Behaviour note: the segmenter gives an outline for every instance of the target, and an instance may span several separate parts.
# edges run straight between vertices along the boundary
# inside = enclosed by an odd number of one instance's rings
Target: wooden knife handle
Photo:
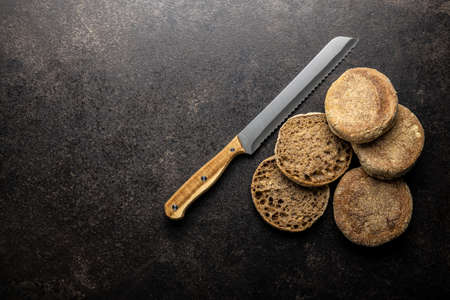
[[[245,151],[236,135],[229,144],[224,147],[220,152],[203,166],[182,185],[171,197],[165,204],[165,212],[168,217],[172,219],[182,219],[188,206],[202,194],[208,190],[218,179],[234,157],[245,152]]]

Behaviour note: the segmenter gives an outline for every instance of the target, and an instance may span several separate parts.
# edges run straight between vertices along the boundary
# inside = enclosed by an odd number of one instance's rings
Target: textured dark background
[[[450,238],[449,176],[450,2],[393,0],[377,1],[212,0],[32,1],[0,1],[0,298],[143,298],[249,298],[309,299],[318,297],[395,299],[449,296]],[[346,240],[334,224],[331,203],[321,220],[303,234],[281,233],[263,222],[253,207],[249,188],[253,172],[259,162],[273,153],[276,134],[272,135],[254,155],[238,157],[216,185],[193,205],[182,222],[172,222],[163,215],[163,204],[187,178],[244,127],[306,64],[330,39],[339,34],[360,37],[360,43],[346,60],[295,113],[322,111],[324,96],[329,85],[347,68],[358,66],[374,67],[389,76],[398,92],[400,102],[417,114],[426,131],[425,149],[416,166],[406,177],[414,198],[414,214],[407,232],[395,241],[375,249],[358,247]]]

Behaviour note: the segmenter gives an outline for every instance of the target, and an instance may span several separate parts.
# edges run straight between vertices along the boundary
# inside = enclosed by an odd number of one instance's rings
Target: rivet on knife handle
[[[233,158],[240,154],[246,153],[237,136],[232,139],[233,140],[215,156],[190,177],[171,197],[165,204],[165,212],[168,217],[172,219],[180,219],[184,217],[185,212],[189,205],[193,203],[199,196],[205,192],[216,182]]]

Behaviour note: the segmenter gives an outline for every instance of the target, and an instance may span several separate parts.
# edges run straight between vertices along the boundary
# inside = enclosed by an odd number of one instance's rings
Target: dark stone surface
[[[450,294],[449,142],[450,2],[394,0],[376,1],[210,0],[156,1],[15,1],[0,1],[0,299],[64,298],[157,299],[182,297],[193,298],[251,298],[309,299],[320,297],[381,299],[444,298]],[[163,204],[188,177],[244,127],[305,65],[323,45],[336,35],[358,36],[361,42],[348,58],[296,112],[323,111],[324,96],[329,85],[347,68],[357,66],[375,67],[389,76],[398,91],[399,101],[418,115],[427,133],[424,151],[416,166],[406,177],[414,198],[414,214],[409,228],[400,238],[380,248],[370,249],[355,246],[345,239],[334,224],[331,203],[323,217],[311,228],[302,234],[287,234],[271,228],[259,218],[252,204],[249,188],[253,172],[260,161],[272,154],[276,135],[272,135],[254,155],[238,157],[216,185],[193,205],[182,222],[172,222],[163,215]]]

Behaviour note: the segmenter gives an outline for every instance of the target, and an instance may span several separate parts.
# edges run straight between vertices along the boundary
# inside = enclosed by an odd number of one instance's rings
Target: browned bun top
[[[370,142],[389,130],[392,126],[397,109],[397,105],[398,101],[396,92],[390,81],[385,75],[374,69],[368,68],[354,68],[346,71],[332,84],[327,93],[325,101],[325,111],[329,126],[334,133],[345,140],[354,143],[363,143]]]
[[[352,144],[353,149],[357,155],[364,170],[371,176],[383,179],[390,179],[398,177],[404,174],[412,167],[422,151],[424,144],[424,130],[420,122],[417,118],[409,109],[402,105],[398,105],[398,111],[394,125],[391,130],[372,142],[364,144]]]
[[[294,232],[302,231],[310,227],[324,212],[328,203],[329,193],[329,187],[325,186],[316,188],[307,188],[299,186],[285,177],[279,170],[276,164],[274,155],[261,162],[257,168],[252,179],[251,192],[254,204],[258,212],[265,221],[274,227],[282,230]]]
[[[275,149],[275,154],[278,166],[283,173],[290,179],[303,186],[319,186],[327,184],[337,179],[348,169],[352,155],[351,145],[333,134],[330,130],[325,117],[324,113],[312,113],[308,114],[295,116],[286,121],[280,129]]]
[[[334,217],[338,227],[349,240],[357,244],[367,246],[377,246],[385,243],[397,237],[405,231],[411,219],[413,203],[409,188],[403,180],[385,181],[380,180],[370,177],[364,172],[362,168],[356,168],[347,172],[341,179],[336,188],[333,203]]]

